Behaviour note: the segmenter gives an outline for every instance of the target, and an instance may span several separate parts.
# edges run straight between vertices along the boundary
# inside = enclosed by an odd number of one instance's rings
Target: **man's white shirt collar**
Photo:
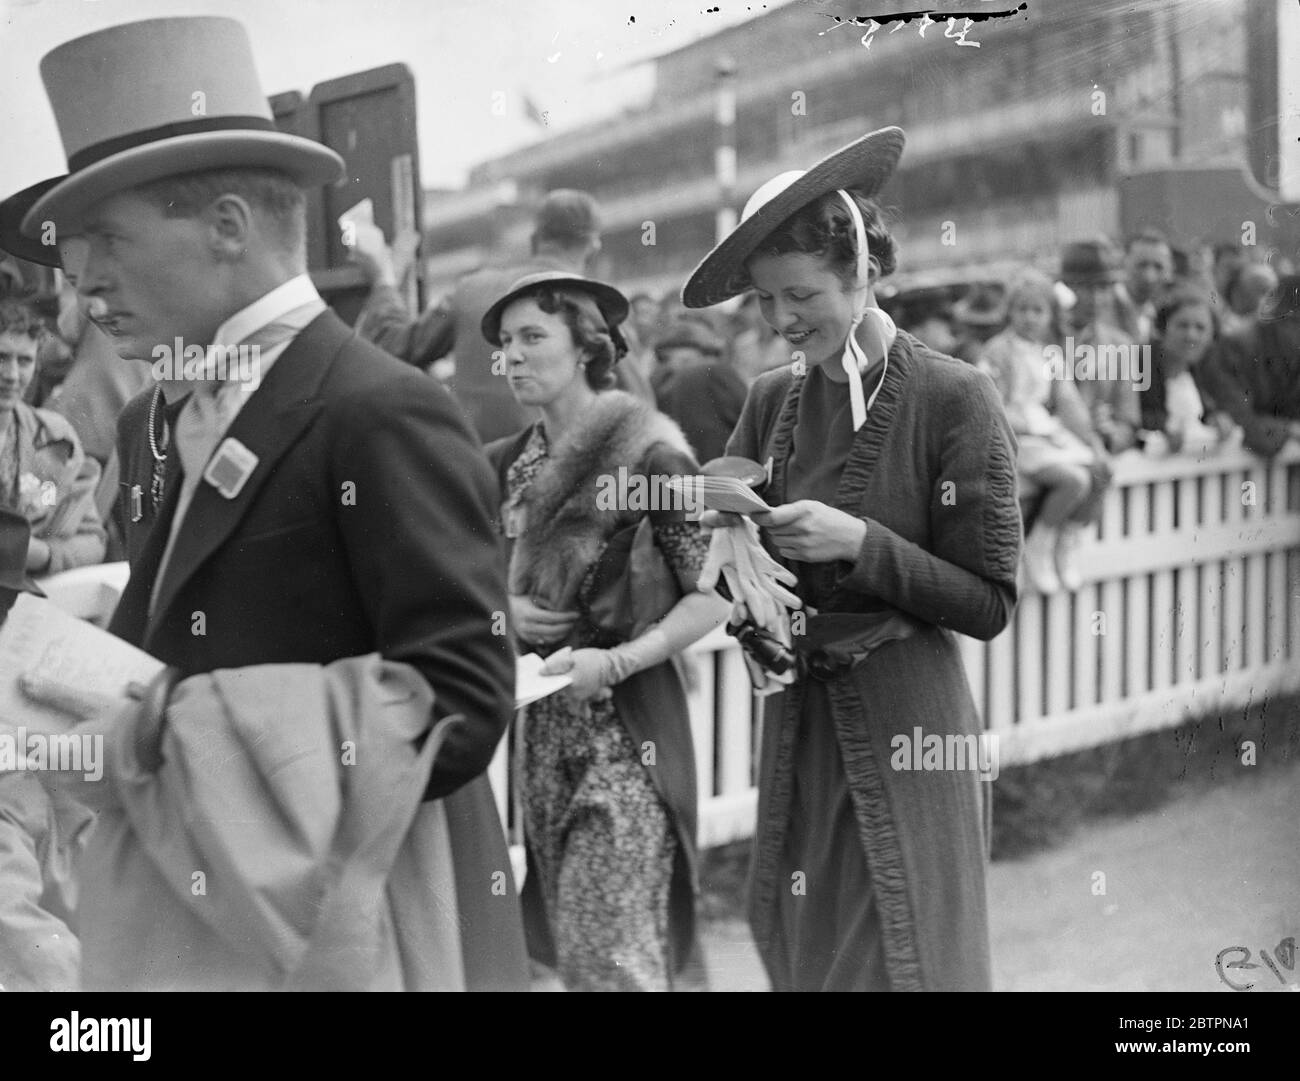
[[[235,346],[254,333],[289,312],[314,302],[323,303],[308,274],[304,273],[290,279],[231,316],[217,328],[212,345]]]

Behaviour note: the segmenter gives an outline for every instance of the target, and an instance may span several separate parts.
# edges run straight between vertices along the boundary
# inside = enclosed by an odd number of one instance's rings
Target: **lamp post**
[[[734,204],[737,175],[737,161],[735,140],[736,98],[734,82],[736,63],[730,56],[720,56],[715,63],[715,117],[716,121],[715,174],[720,192],[715,222],[716,241],[720,243],[737,225],[737,216]]]

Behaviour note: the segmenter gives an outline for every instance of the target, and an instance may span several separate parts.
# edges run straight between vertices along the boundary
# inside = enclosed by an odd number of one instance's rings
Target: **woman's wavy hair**
[[[834,191],[817,198],[787,218],[764,239],[749,257],[798,253],[822,256],[843,284],[846,292],[858,287],[855,227],[848,208],[838,192]],[[880,280],[896,271],[898,249],[885,222],[885,211],[874,201],[851,190],[846,193],[854,200],[862,216],[871,260],[876,266]]]
[[[8,298],[0,301],[0,333],[7,333],[29,338],[38,343],[42,343],[49,335],[47,325],[31,303],[24,299]]]
[[[559,316],[570,331],[575,346],[586,361],[585,374],[588,384],[595,390],[609,389],[615,385],[613,367],[626,352],[626,345],[612,335],[609,323],[592,295],[580,289],[542,284],[515,299],[532,299],[543,312]]]

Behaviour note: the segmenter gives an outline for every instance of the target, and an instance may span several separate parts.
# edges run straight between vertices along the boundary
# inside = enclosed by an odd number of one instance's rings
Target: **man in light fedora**
[[[1112,323],[1114,289],[1120,274],[1113,251],[1099,240],[1068,243],[1062,253],[1059,280],[1074,293],[1075,301],[1066,315],[1069,350],[1065,358],[1067,365],[1073,365],[1081,348],[1090,347],[1098,358],[1104,355],[1140,356],[1140,343]],[[1131,378],[1106,378],[1099,362],[1094,373],[1075,376],[1079,392],[1088,408],[1094,428],[1111,454],[1117,454],[1134,446],[1140,422],[1138,382]],[[1139,365],[1132,365],[1130,375],[1138,374]]]
[[[121,438],[148,445],[147,475],[122,479],[157,511],[110,629],[163,661],[180,681],[160,678],[137,707],[85,719],[120,737],[96,803],[104,808],[92,847],[94,882],[83,907],[84,982],[93,988],[524,987],[527,970],[508,854],[484,771],[512,714],[513,664],[506,635],[493,633],[506,607],[502,554],[492,528],[493,484],[489,468],[448,395],[420,373],[365,343],[328,310],[306,275],[304,189],[341,179],[342,160],[325,146],[275,130],[243,26],[227,18],[161,18],[114,27],[58,46],[40,66],[68,156],[69,172],[33,198],[20,223],[30,241],[53,240],[95,319],[126,363],[159,362],[184,399],[165,442],[157,412]],[[241,800],[213,786],[232,756],[202,757],[202,735],[235,747]],[[394,763],[387,806],[378,754]],[[237,346],[253,367],[221,365]],[[208,883],[205,902],[192,897],[197,873]],[[241,797],[284,799],[278,812]],[[291,753],[297,734],[316,756]],[[117,863],[114,842],[135,857]]]

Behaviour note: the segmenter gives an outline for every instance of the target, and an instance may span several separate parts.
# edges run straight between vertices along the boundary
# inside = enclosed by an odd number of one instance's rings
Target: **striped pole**
[[[716,242],[721,242],[737,225],[737,214],[734,206],[737,177],[737,160],[735,140],[736,96],[734,82],[736,63],[730,56],[720,56],[715,65],[716,146],[715,151],[715,175],[718,183],[719,197],[715,226]]]

